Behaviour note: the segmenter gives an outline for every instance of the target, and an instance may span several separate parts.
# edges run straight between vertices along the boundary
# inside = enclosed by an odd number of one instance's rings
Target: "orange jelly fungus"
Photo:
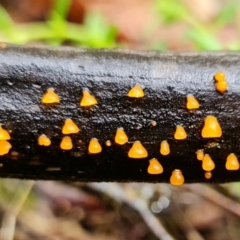
[[[64,150],[71,150],[73,147],[72,141],[70,137],[69,136],[65,136],[64,138],[63,136],[61,143],[60,144],[60,148]]]
[[[122,145],[128,142],[128,137],[124,131],[123,128],[118,128],[115,136],[115,142],[118,144]]]
[[[208,171],[207,172],[206,171],[204,175],[206,179],[210,179],[212,176],[212,172]]]
[[[7,154],[12,147],[12,146],[8,141],[4,140],[0,140],[0,155],[4,155]]]
[[[153,127],[157,126],[157,122],[156,121],[152,121],[151,124],[152,128]]]
[[[232,153],[228,155],[225,166],[227,170],[238,170],[239,168],[239,162],[237,156],[234,154]]]
[[[90,141],[88,148],[88,152],[92,154],[96,154],[101,152],[102,150],[102,148],[100,144],[96,138],[92,138]]]
[[[200,161],[202,161],[204,157],[204,152],[201,148],[200,150],[197,150],[196,155],[197,159]]]
[[[217,72],[214,76],[215,81],[220,82],[221,81],[225,81],[226,79],[226,75],[222,72]]]
[[[221,93],[225,93],[223,92],[227,91],[228,87],[228,82],[226,81],[220,81],[215,84],[216,90],[220,92]]]
[[[38,144],[42,146],[49,146],[51,144],[51,140],[44,134],[43,134],[39,136],[38,140]]]
[[[183,127],[183,126],[178,125],[176,128],[175,135],[174,133],[174,138],[177,140],[182,140],[187,138],[187,135]]]
[[[170,148],[168,143],[167,140],[163,140],[160,145],[160,153],[163,155],[168,155],[170,152]]]
[[[131,89],[130,90],[128,93],[128,97],[129,97],[137,98],[144,97],[144,92],[142,88],[140,87],[142,86],[137,85],[135,86]]]
[[[84,90],[83,92],[83,96],[80,102],[80,106],[85,107],[86,107],[98,104],[98,103],[95,97],[88,92],[90,91]]]
[[[215,164],[211,158],[208,154],[205,154],[203,159],[202,162],[202,169],[206,171],[211,171],[215,168]]]
[[[132,146],[128,153],[128,157],[131,158],[137,158],[135,159],[142,158],[146,158],[148,156],[148,152],[147,151],[143,146],[140,141],[135,141]]]
[[[10,136],[8,132],[7,130],[6,132],[5,128],[4,130],[0,124],[0,140],[10,140]]]
[[[105,143],[106,146],[110,147],[112,144],[110,140],[107,140]]]
[[[44,103],[48,104],[51,103],[59,103],[60,101],[59,96],[55,93],[53,88],[49,88],[48,90],[47,88],[47,91],[43,96],[41,100],[43,104]]]
[[[202,130],[202,137],[205,138],[212,138],[221,137],[222,135],[222,130],[218,121],[216,117],[210,115],[205,118],[205,121],[204,126]]]
[[[189,94],[188,96],[187,94],[187,103],[186,105],[187,109],[191,110],[194,109],[198,109],[200,106],[199,102],[197,101],[193,95]]]
[[[149,160],[149,165],[147,170],[149,174],[161,174],[163,172],[163,168],[161,164],[160,164],[156,158],[152,158],[154,159]]]
[[[64,125],[62,129],[62,133],[65,134],[74,134],[79,132],[80,130],[76,124],[70,119],[66,119]]]
[[[172,173],[171,177],[170,178],[170,183],[173,185],[177,185],[175,186],[182,185],[184,182],[184,176],[182,174],[181,170],[177,169],[175,169]]]

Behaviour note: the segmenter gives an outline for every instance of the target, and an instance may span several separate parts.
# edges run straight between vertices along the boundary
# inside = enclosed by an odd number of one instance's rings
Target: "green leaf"
[[[184,20],[188,13],[187,8],[186,10],[185,5],[178,0],[167,0],[169,1],[161,0],[156,0],[156,9],[159,11],[160,15],[164,22],[169,23],[171,23]]]
[[[219,27],[223,27],[232,22],[236,16],[238,12],[237,1],[236,2],[235,0],[230,3],[226,4],[222,9],[215,21],[215,24]]]
[[[14,24],[10,16],[6,10],[0,5],[0,30],[6,30],[4,31],[11,30],[14,28]]]
[[[86,41],[82,44],[86,44],[90,47],[99,48],[108,47],[112,47],[116,45],[115,40],[117,32],[116,28],[113,27],[108,25],[100,14],[91,13],[86,16],[84,23],[84,27],[86,36]]]
[[[55,5],[50,14],[50,19],[53,20],[56,15],[57,14],[60,18],[65,20],[68,14],[71,4],[72,0],[55,0]]]
[[[186,35],[189,39],[193,41],[193,42],[199,50],[222,50],[223,48],[223,47],[219,41],[213,35],[206,31],[197,29],[191,29],[193,30],[189,30]]]

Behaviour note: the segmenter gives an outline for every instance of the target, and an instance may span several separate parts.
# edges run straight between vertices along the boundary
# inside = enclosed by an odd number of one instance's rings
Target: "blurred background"
[[[168,184],[118,183],[65,183],[49,181],[24,181],[9,179],[0,179],[0,240],[56,240],[60,239],[67,240],[153,240],[157,239],[166,240],[240,240],[240,184],[236,183],[217,185],[207,185],[199,184],[185,185],[177,188]],[[116,0],[43,0],[39,1],[27,0],[0,0],[0,41],[18,44],[45,45],[58,46],[63,45],[92,48],[121,48],[155,50],[159,51],[178,50],[240,50],[240,0]]]

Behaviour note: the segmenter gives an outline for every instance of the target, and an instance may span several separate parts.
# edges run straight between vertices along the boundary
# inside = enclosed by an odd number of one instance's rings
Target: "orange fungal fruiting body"
[[[70,119],[66,119],[64,125],[62,129],[62,133],[65,134],[74,134],[79,132],[80,130],[76,124]]]
[[[109,147],[112,145],[111,141],[109,140],[108,139],[105,143],[106,146]]]
[[[185,129],[184,130],[183,126],[179,125],[176,127],[175,135],[174,133],[174,138],[177,140],[182,140],[187,138],[187,135]]]
[[[131,158],[135,158],[137,159],[142,158],[146,158],[148,156],[148,152],[147,151],[141,143],[140,141],[135,141],[132,146],[128,153],[128,157]]]
[[[211,158],[208,154],[205,154],[203,159],[202,162],[202,169],[206,171],[211,171],[215,168],[215,164]]]
[[[170,182],[173,186],[174,185],[178,186],[183,184],[184,182],[184,176],[182,174],[181,170],[177,169],[175,169],[172,173],[171,177],[170,178]]]
[[[225,81],[226,79],[226,75],[222,72],[217,72],[214,76],[215,81],[219,82],[220,81]]]
[[[96,138],[92,138],[90,141],[88,148],[88,152],[91,154],[96,154],[101,152],[102,150],[102,148],[100,144]]]
[[[170,148],[168,143],[167,140],[165,140],[161,142],[160,147],[160,153],[163,155],[168,155],[170,152]]]
[[[200,161],[202,161],[204,157],[204,152],[201,148],[200,150],[197,150],[196,155],[197,159]]]
[[[149,160],[149,163],[148,170],[147,170],[149,174],[161,174],[163,172],[163,168],[161,164],[160,164],[156,158],[152,158],[154,159]]]
[[[206,179],[210,179],[212,176],[212,172],[208,171],[207,172],[206,171],[204,175]]]
[[[84,90],[83,92],[83,96],[80,102],[80,106],[82,107],[86,107],[98,104],[97,100],[96,99],[93,95],[90,94],[88,90]]]
[[[232,153],[228,155],[227,158],[225,166],[227,170],[238,170],[239,168],[239,162],[237,156],[234,154]]]
[[[73,147],[72,141],[70,137],[69,136],[65,136],[64,138],[63,136],[61,143],[60,144],[60,148],[63,150],[71,150]]]
[[[38,144],[41,146],[47,146],[51,145],[51,141],[45,134],[41,134],[43,135],[39,136],[38,140]]]
[[[194,109],[198,109],[200,106],[199,102],[197,101],[193,95],[189,94],[188,96],[187,94],[187,103],[186,105],[187,109],[191,110]]]
[[[128,97],[137,98],[144,97],[144,92],[142,88],[140,87],[142,86],[137,85],[135,86],[131,89],[130,90],[128,93]]]
[[[59,96],[55,93],[53,88],[51,88],[47,89],[47,92],[43,95],[42,100],[41,98],[42,103],[48,104],[55,103],[59,103],[60,101]]]
[[[5,128],[4,130],[0,124],[0,140],[10,140],[10,136],[8,132],[7,130],[6,132]]]
[[[205,121],[204,126],[202,130],[202,137],[205,138],[212,138],[221,137],[222,135],[222,130],[218,121],[216,117],[210,115],[205,118]]]
[[[226,81],[220,81],[216,83],[215,86],[217,91],[221,93],[225,93],[223,92],[227,91],[228,87],[228,82]]]
[[[157,122],[156,121],[152,121],[151,124],[152,128],[153,127],[157,126]]]
[[[12,146],[8,141],[4,140],[0,140],[0,156],[7,154],[12,147]]]
[[[124,131],[123,128],[118,128],[115,136],[115,142],[118,144],[122,145],[128,142],[128,137]]]

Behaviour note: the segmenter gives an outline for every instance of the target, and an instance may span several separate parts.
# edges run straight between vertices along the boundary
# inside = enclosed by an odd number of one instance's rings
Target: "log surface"
[[[41,48],[26,46],[6,45],[0,49],[0,122],[4,128],[11,132],[11,140],[12,148],[9,153],[0,157],[0,177],[6,177],[32,179],[44,179],[84,181],[169,182],[172,170],[179,169],[183,172],[186,182],[227,182],[240,180],[240,171],[227,171],[225,167],[226,157],[231,153],[235,153],[240,159],[240,54],[232,52],[184,53],[166,53],[111,50],[86,50],[70,48]],[[60,149],[59,145],[63,136],[61,129],[66,118],[71,118],[81,129],[80,133],[72,135],[74,147],[71,151],[64,151]],[[204,139],[200,136],[206,115],[214,115],[218,119],[223,131],[223,137],[214,139]],[[213,177],[209,180],[205,179],[201,164],[196,158],[195,151],[202,149],[211,156],[216,166],[213,172]],[[147,150],[149,156],[144,159],[129,159],[128,152],[135,140],[140,140]],[[226,73],[229,89],[224,95],[216,92],[213,77],[215,73],[220,70]],[[59,104],[52,106],[46,106],[41,103],[41,97],[49,87],[54,88],[61,100]],[[86,109],[79,106],[83,88],[88,88],[98,101],[98,105]],[[148,175],[147,170],[150,158],[157,158],[163,167],[164,173],[157,175]],[[113,140],[118,127],[123,127],[129,138],[129,142],[122,146],[115,144]],[[130,99],[126,94],[136,83],[144,87],[145,97],[137,99]],[[198,110],[190,111],[186,109],[186,94],[192,94],[197,98],[201,105]],[[102,146],[102,152],[98,154],[88,154],[88,143],[91,138],[97,138]],[[186,140],[174,140],[175,125],[183,125],[188,135]],[[40,134],[45,134],[51,138],[52,144],[48,148],[37,145],[37,139]],[[168,140],[172,152],[167,156],[162,156],[159,151],[161,140]],[[111,140],[112,146],[105,146],[105,140]],[[157,125],[151,127],[151,121],[156,121]]]

